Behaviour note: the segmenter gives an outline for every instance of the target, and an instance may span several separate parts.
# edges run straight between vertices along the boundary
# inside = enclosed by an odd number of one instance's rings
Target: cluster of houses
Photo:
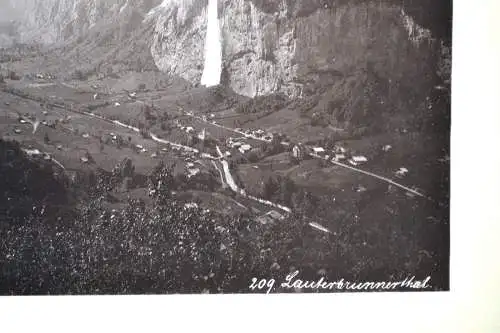
[[[190,134],[194,133],[194,128],[190,126],[180,126],[179,128],[184,131],[188,134]]]
[[[197,209],[199,207],[197,203],[193,202],[189,202],[191,203],[185,203],[184,206],[185,209]]]
[[[41,122],[35,117],[34,116],[29,114],[30,113],[25,113],[24,118],[23,116],[19,116],[18,120],[20,124],[31,124],[33,127],[33,131],[37,131],[36,130],[40,124],[46,126],[54,128],[57,122],[63,122],[63,119],[59,120],[55,119],[57,120],[54,122],[50,122],[50,123],[46,120],[42,120]],[[13,132],[17,134],[22,134],[22,130],[16,127]],[[48,114],[45,110],[44,115]]]
[[[175,122],[176,127],[188,134],[193,135],[195,135],[195,131],[194,127],[190,126],[185,126],[181,124],[177,119]],[[204,129],[196,134],[197,138],[203,141],[207,138],[208,134],[206,131],[205,127]]]
[[[292,155],[295,159],[302,160],[307,155],[312,155],[316,157],[320,157],[327,161],[336,162],[343,162],[345,161],[351,165],[356,166],[361,165],[369,161],[366,156],[360,155],[354,155],[350,153],[343,147],[337,146],[332,150],[328,151],[322,147],[311,147],[305,146],[300,143],[294,146],[292,150]],[[408,174],[409,170],[404,167],[402,167],[394,172],[395,176],[399,178],[402,178]],[[393,146],[387,145],[382,148],[383,152],[387,152],[392,149]]]
[[[35,76],[36,79],[43,80],[51,80],[55,79],[55,76],[49,73],[37,73]]]
[[[187,177],[190,178],[199,174],[200,173],[200,169],[196,167],[195,166],[195,165],[190,158],[187,158],[186,161],[186,169]]]
[[[227,141],[226,143],[228,148],[231,149],[237,149],[240,153],[244,154],[248,152],[252,149],[251,145],[245,142],[245,137],[235,138],[230,137]]]
[[[248,129],[244,130],[240,128],[236,128],[235,131],[243,135],[248,138],[253,138],[270,142],[273,140],[273,135],[272,133],[268,133],[261,129]]]
[[[139,153],[143,153],[147,152],[147,149],[145,148],[141,145],[137,144],[136,146],[135,144],[135,150]]]
[[[305,146],[299,143],[293,147],[292,152],[292,156],[298,160],[302,160],[307,154],[322,158],[334,162],[339,162],[346,161],[353,166],[357,166],[364,163],[368,161],[367,157],[360,155],[358,156],[349,154],[346,149],[340,146],[336,146],[333,150],[327,150],[322,147],[311,147]]]
[[[207,115],[209,116],[205,115],[203,115],[202,114],[201,119],[206,122],[210,119],[212,119],[211,123],[213,124],[217,124],[217,122],[213,120],[215,118],[215,114],[211,113],[213,114]],[[192,116],[193,114],[192,112],[188,112],[187,114]]]
[[[31,148],[29,149],[23,149],[25,153],[31,157],[36,156],[40,156],[44,158],[42,159],[48,160],[52,159],[51,158],[50,154],[43,152],[43,154],[40,150]]]

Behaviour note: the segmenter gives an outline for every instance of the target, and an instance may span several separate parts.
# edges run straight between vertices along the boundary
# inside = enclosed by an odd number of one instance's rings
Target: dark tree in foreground
[[[300,270],[302,279],[317,279],[322,274],[332,280],[338,277],[349,279],[367,278],[384,280],[391,275],[398,279],[403,266],[406,273],[432,274],[436,269],[434,256],[442,255],[433,251],[428,239],[441,234],[439,224],[423,219],[426,224],[416,221],[403,225],[383,216],[385,206],[380,205],[370,210],[370,227],[357,223],[358,219],[348,215],[342,220],[338,212],[330,217],[338,222],[335,234],[320,233],[310,228],[303,216],[291,216],[283,222],[263,226],[246,215],[228,216],[198,208],[186,208],[183,203],[176,201],[171,192],[176,183],[170,166],[160,163],[149,177],[152,204],[139,199],[129,199],[119,208],[108,208],[107,194],[113,190],[112,183],[113,174],[99,169],[81,180],[90,182],[83,193],[74,193],[61,176],[55,176],[50,164],[31,161],[15,143],[0,141],[0,173],[6,177],[0,177],[0,255],[1,267],[0,294],[124,294],[147,293],[249,292],[248,286],[252,277],[272,277],[280,281],[291,271]],[[403,198],[389,207],[393,211],[415,219],[423,207],[405,205]],[[122,169],[124,174],[129,174],[133,168],[127,160]],[[362,218],[367,207],[355,207]],[[329,204],[315,202],[315,209]],[[339,206],[347,208],[347,202]]]

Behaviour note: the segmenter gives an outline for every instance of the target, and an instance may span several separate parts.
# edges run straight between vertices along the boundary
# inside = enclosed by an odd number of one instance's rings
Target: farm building
[[[297,159],[300,160],[302,160],[304,157],[304,149],[299,145],[295,145],[293,148],[292,152],[292,156]]]
[[[320,155],[321,155],[325,153],[325,149],[322,147],[314,147],[312,148],[314,153]]]
[[[238,149],[242,154],[246,153],[246,152],[251,150],[253,148],[248,144],[245,144],[241,145]]]
[[[278,221],[280,221],[284,219],[284,216],[275,210],[271,210],[264,214],[258,217],[257,217],[256,221],[262,224],[272,224]]]

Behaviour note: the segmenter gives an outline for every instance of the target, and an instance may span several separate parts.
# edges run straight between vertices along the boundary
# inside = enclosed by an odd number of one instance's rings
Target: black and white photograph
[[[0,0],[0,295],[118,295],[444,292],[450,290],[450,156],[452,53],[452,0]]]

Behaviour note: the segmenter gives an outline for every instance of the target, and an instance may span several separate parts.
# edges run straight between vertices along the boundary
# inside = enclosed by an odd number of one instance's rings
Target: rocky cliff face
[[[347,74],[355,68],[366,67],[367,62],[376,63],[377,69],[386,73],[390,71],[400,75],[418,75],[423,69],[414,63],[418,57],[419,64],[432,64],[436,46],[430,31],[421,27],[399,7],[389,4],[329,4],[323,1],[275,1],[221,0],[219,14],[223,47],[224,80],[235,92],[248,96],[264,95],[280,91],[290,96],[301,96],[306,83],[319,78],[324,73],[334,73]],[[173,72],[193,82],[198,82],[202,72],[204,39],[206,28],[206,7],[203,1],[173,2],[165,3],[155,14],[157,18],[152,47],[152,53],[157,65],[161,70]]]
[[[219,0],[219,19],[222,43],[223,82],[239,94],[250,96],[265,95],[278,92],[291,96],[303,95],[309,85],[319,82],[326,76],[350,75],[357,69],[372,66],[379,75],[392,80],[434,71],[429,66],[436,62],[440,42],[434,40],[430,31],[421,27],[398,5],[377,2],[337,0]],[[94,32],[95,39],[100,37],[95,32],[118,26],[122,29],[111,28],[114,40],[124,40],[124,30],[136,30],[148,25],[154,27],[145,34],[141,34],[158,69],[181,77],[193,83],[199,83],[203,69],[204,47],[207,22],[207,0],[44,0],[9,0],[12,6],[22,12],[22,41],[37,40],[44,43],[58,43]],[[129,45],[119,45],[125,49]]]
[[[120,16],[128,13],[132,10],[143,12],[158,4],[161,1],[149,0],[46,0],[42,1],[34,0],[8,0],[9,6],[16,12],[16,19],[22,23],[20,31],[21,36],[20,41],[25,42],[37,41],[46,44],[50,44],[64,41],[75,36],[81,35],[87,32],[98,23],[108,21],[113,21]]]

